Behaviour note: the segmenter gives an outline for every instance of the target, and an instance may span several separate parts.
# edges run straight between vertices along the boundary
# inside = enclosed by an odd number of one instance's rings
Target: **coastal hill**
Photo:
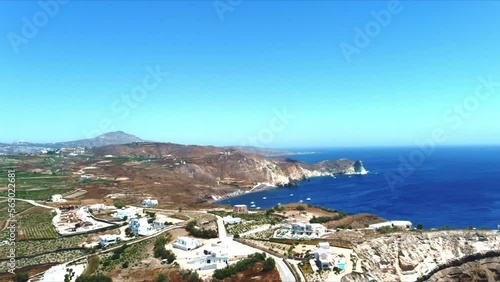
[[[344,159],[313,164],[304,163],[284,158],[271,158],[260,155],[244,152],[234,148],[224,148],[209,146],[183,145],[167,143],[135,142],[130,144],[105,146],[93,148],[87,151],[94,157],[76,169],[86,166],[97,167],[93,171],[98,177],[108,179],[126,175],[127,179],[123,184],[129,187],[130,192],[139,193],[146,193],[164,200],[162,202],[175,201],[186,203],[204,201],[222,197],[237,190],[248,191],[269,186],[289,186],[296,185],[298,181],[318,176],[328,176],[334,174],[353,174],[365,172],[359,168],[360,162]]]

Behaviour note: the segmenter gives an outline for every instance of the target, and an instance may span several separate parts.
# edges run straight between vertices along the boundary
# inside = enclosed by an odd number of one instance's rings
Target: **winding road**
[[[218,230],[219,236],[220,241],[228,246],[228,250],[240,250],[244,249],[249,250],[250,253],[262,253],[260,249],[253,248],[244,244],[234,241],[232,237],[227,235],[225,227],[223,221],[222,217],[216,215],[217,219]],[[266,252],[266,255],[274,259],[282,281],[285,282],[297,282],[292,272],[287,266],[282,259],[272,255]]]

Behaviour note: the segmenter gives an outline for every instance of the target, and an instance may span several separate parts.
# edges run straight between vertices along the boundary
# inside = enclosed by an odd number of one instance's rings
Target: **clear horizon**
[[[185,144],[224,146],[245,145],[269,148],[354,147],[414,146],[430,140],[439,146],[500,145],[500,98],[500,57],[497,53],[500,2],[398,2],[394,1],[330,2],[326,1],[296,2],[267,2],[246,0],[228,10],[222,10],[211,1],[94,2],[68,1],[49,6],[30,1],[0,2],[0,13],[4,24],[0,27],[1,41],[0,97],[3,105],[1,143],[19,140],[44,143],[92,138],[105,132],[121,130],[147,140]]]

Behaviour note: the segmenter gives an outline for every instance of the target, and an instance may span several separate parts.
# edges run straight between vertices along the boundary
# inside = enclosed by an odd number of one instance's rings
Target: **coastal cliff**
[[[464,258],[484,255],[492,251],[500,251],[500,238],[495,231],[463,231],[412,232],[390,235],[365,242],[356,246],[354,250],[358,257],[362,262],[364,273],[348,275],[342,281],[346,282],[355,281],[416,281],[429,274],[433,274],[428,281],[499,281],[497,280],[456,280],[458,274],[468,268],[470,274],[462,277],[479,277],[487,271],[490,275],[495,275],[500,278],[498,271],[492,271],[499,268],[498,260],[489,257],[482,265],[488,270],[477,268],[477,263],[470,262],[450,268],[446,268],[434,274],[436,270],[443,266]]]
[[[196,203],[218,199],[268,187],[289,186],[297,186],[299,181],[306,180],[313,177],[338,175],[343,174],[367,174],[362,162],[345,159],[323,161],[316,164],[309,164],[285,157],[268,157],[250,153],[234,148],[223,148],[211,146],[201,146],[164,143],[137,142],[123,145],[115,145],[93,148],[87,152],[94,156],[85,166],[99,166],[99,178],[110,178],[116,175],[127,175],[127,183],[129,187],[134,187],[132,192],[143,191],[164,201],[181,201],[191,203]]]

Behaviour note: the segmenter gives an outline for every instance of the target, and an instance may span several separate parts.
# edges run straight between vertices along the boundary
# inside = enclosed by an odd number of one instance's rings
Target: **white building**
[[[334,254],[328,242],[320,242],[313,251],[315,258],[314,262],[320,271],[321,270],[332,269],[336,267],[342,270],[345,269],[346,261],[345,257],[342,255]]]
[[[173,247],[176,248],[186,251],[189,251],[197,248],[201,246],[202,244],[200,240],[194,238],[186,237],[178,237],[176,242],[174,244],[173,242]]]
[[[129,225],[130,231],[136,235],[147,236],[151,235],[156,232],[155,231],[152,226],[152,225],[148,223],[148,218],[144,217],[140,218],[135,218],[131,219]]]
[[[224,225],[233,224],[240,224],[241,222],[241,218],[233,218],[233,217],[229,215],[229,216],[224,217],[223,220]]]
[[[228,249],[216,248],[212,250],[204,250],[203,255],[194,258],[187,261],[188,267],[192,270],[199,270],[197,271],[206,270],[212,270],[225,268],[228,264],[229,258],[227,250]]]
[[[85,174],[80,176],[82,180],[83,179],[91,179],[95,177],[93,174]]]
[[[393,228],[396,227],[404,229],[411,229],[413,226],[411,222],[409,221],[387,221],[389,222],[385,222],[369,225],[368,229],[376,230],[385,227],[389,227]]]
[[[120,239],[120,236],[116,235],[101,235],[103,236],[99,236],[99,245],[101,245],[103,247],[109,246],[109,245],[117,243]]]
[[[142,202],[142,207],[153,207],[158,205],[158,200],[150,199],[144,199]]]
[[[165,219],[158,219],[153,222],[153,228],[156,230],[161,230],[165,228],[171,224],[166,224],[164,223],[169,222]]]
[[[331,265],[332,260],[333,260],[331,255],[330,252],[329,248],[327,249],[322,248],[318,248],[315,252],[315,260],[316,264],[320,270],[322,270],[329,269]]]
[[[138,208],[134,207],[126,207],[128,208],[123,208],[119,210],[115,210],[117,211],[111,216],[123,219],[126,217],[129,219],[136,218],[139,213],[141,212]]]
[[[327,231],[326,227],[320,224],[316,223],[308,223],[302,222],[300,223],[294,223],[290,226],[293,235],[302,236],[307,236],[311,238],[316,238],[320,237],[326,233]]]
[[[106,205],[102,204],[94,204],[89,206],[89,210],[96,211],[104,210],[107,209]]]
[[[51,196],[51,201],[54,202],[63,202],[64,200],[63,201],[63,196],[60,194],[56,194]]]

